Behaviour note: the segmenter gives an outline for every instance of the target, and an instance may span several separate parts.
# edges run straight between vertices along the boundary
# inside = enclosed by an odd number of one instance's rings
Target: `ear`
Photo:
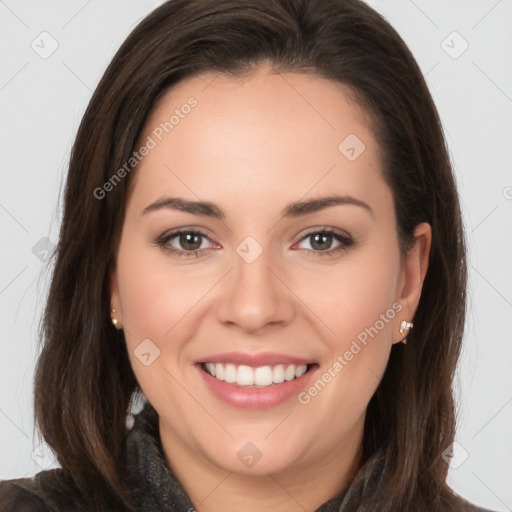
[[[406,253],[403,260],[398,289],[398,294],[397,301],[401,304],[402,308],[395,318],[395,323],[393,327],[393,343],[398,343],[404,339],[404,335],[400,333],[400,325],[402,321],[413,322],[413,318],[418,306],[425,277],[427,272],[432,236],[431,226],[427,223],[422,223],[417,225],[414,231],[414,244]]]
[[[116,268],[113,268],[110,273],[109,280],[110,302],[110,314],[115,327],[118,329],[121,329],[123,324],[122,319],[122,311],[120,297],[118,288]],[[118,322],[114,323],[115,319]]]

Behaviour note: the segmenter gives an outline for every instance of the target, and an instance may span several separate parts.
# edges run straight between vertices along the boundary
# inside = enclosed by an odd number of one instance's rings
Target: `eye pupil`
[[[200,247],[201,243],[197,243],[197,241],[200,237],[200,235],[195,233],[182,233],[180,236],[180,243],[183,248],[191,250],[191,251],[196,250]],[[194,242],[194,237],[196,240],[195,244]]]
[[[328,249],[331,244],[332,240],[332,235],[328,234],[320,233],[318,233],[313,236],[314,241],[311,246],[315,248],[315,244],[317,246],[316,248],[321,250],[324,249]],[[328,241],[327,246],[322,246],[321,247],[322,241],[325,245],[326,240]],[[321,240],[320,244],[317,243],[320,239]]]

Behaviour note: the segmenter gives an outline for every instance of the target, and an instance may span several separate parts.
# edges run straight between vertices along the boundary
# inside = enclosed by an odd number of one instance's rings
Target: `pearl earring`
[[[400,333],[405,337],[400,341],[405,345],[407,341],[406,338],[410,331],[413,326],[413,323],[408,322],[404,320],[403,320],[400,325]]]
[[[112,322],[114,326],[117,326],[118,322],[118,319],[113,317],[112,318]],[[112,315],[115,314],[115,309],[112,309],[111,311]]]

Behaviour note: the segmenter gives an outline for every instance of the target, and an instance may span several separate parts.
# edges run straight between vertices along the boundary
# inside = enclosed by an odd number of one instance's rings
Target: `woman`
[[[457,192],[437,112],[415,59],[392,27],[370,7],[356,0],[173,0],[159,7],[136,28],[120,48],[95,91],[78,132],[69,167],[62,226],[43,328],[45,344],[37,365],[35,388],[35,418],[45,440],[55,451],[62,469],[41,472],[33,479],[10,480],[0,484],[0,510],[165,510],[211,512],[223,510],[330,511],[481,511],[453,493],[446,483],[448,453],[454,440],[455,416],[451,384],[462,341],[466,290],[465,245]],[[136,397],[145,399],[131,429],[126,428],[128,414]]]

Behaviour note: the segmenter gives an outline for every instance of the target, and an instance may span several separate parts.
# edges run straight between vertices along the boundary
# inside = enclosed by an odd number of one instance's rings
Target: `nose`
[[[290,322],[295,312],[293,300],[293,294],[285,284],[285,281],[276,267],[272,264],[265,251],[254,261],[249,263],[235,253],[233,261],[234,268],[228,275],[224,281],[220,297],[217,303],[217,319],[224,324],[236,326],[245,332],[257,333],[270,328],[280,326],[282,327]]]

